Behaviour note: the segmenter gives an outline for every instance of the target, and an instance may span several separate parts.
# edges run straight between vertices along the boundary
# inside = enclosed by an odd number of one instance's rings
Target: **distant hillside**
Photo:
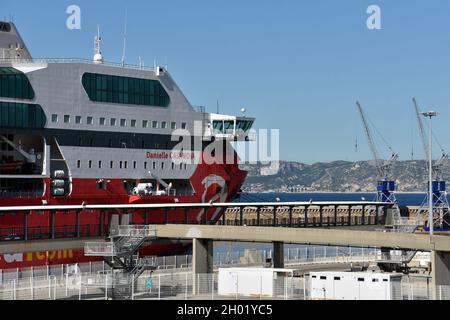
[[[280,192],[319,191],[342,192],[369,192],[375,190],[376,180],[376,170],[372,161],[353,162],[339,161],[327,163],[316,163],[311,165],[295,162],[280,161],[279,165],[279,169],[277,173],[273,175],[266,175],[267,167],[260,164],[250,165],[241,165],[242,169],[249,171],[249,174],[243,189],[248,192]],[[423,160],[417,161],[399,161],[395,163],[392,170],[397,182],[397,190],[405,192],[424,191],[427,185],[427,162]],[[444,171],[450,173],[448,164]],[[444,179],[449,180],[450,176],[447,174]]]

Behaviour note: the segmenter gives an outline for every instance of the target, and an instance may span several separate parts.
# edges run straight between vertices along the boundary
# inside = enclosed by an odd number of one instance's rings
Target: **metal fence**
[[[117,291],[113,286],[115,275],[110,272],[91,274],[67,274],[62,277],[51,276],[47,277],[37,277],[10,281],[0,286],[0,300],[114,300],[118,299],[141,300],[245,300],[249,299],[274,300],[311,300],[311,283],[308,277],[284,276],[278,276],[273,282],[270,291],[256,288],[252,291],[243,294],[236,285],[236,291],[230,291],[224,292],[219,290],[218,274],[199,274],[194,277],[191,271],[181,272],[176,271],[168,273],[144,273],[139,279],[135,279],[124,291]],[[434,291],[431,284],[421,281],[404,280],[391,285],[392,300],[450,300],[450,286],[438,286]]]
[[[286,266],[320,263],[351,263],[376,261],[375,260],[379,251],[374,249],[360,248],[324,247],[308,247],[286,248],[284,253]],[[216,252],[214,255],[214,267],[249,265],[267,265],[271,260],[273,256],[272,250],[237,250],[239,251]],[[0,270],[0,285],[11,280],[27,280],[31,278],[45,277],[46,278],[53,276],[60,277],[64,276],[75,265],[64,264],[60,265],[50,265],[46,266]],[[190,269],[192,265],[192,255],[179,255],[173,256],[154,257],[157,270]],[[110,271],[110,267],[103,261],[95,262],[78,263],[76,266],[81,273],[93,273]],[[95,252],[103,248],[91,248]],[[111,243],[105,243],[106,246]]]

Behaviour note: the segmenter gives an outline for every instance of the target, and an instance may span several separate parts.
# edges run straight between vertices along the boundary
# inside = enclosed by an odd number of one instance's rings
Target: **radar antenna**
[[[94,60],[93,58],[94,63],[101,64],[103,63],[103,57],[101,51],[101,45],[102,39],[100,35],[100,28],[98,25],[97,29],[98,29],[97,35],[94,39]]]

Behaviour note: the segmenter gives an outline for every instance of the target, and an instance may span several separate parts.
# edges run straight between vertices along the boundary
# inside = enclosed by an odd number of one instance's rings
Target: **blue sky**
[[[168,64],[169,70],[192,104],[207,106],[208,111],[214,112],[219,97],[222,113],[237,114],[242,106],[247,108],[247,114],[257,117],[256,128],[280,128],[280,159],[310,163],[337,160],[363,160],[371,157],[354,103],[359,100],[373,122],[403,160],[411,159],[411,146],[415,151],[415,159],[423,157],[411,100],[414,95],[423,109],[436,109],[442,113],[434,122],[435,132],[443,146],[450,150],[450,128],[447,124],[450,119],[450,3],[444,0],[421,1],[417,0],[380,1],[350,0],[345,1],[321,0],[299,1],[180,0],[92,1],[79,0],[63,1],[44,0],[24,1],[0,0],[0,19],[12,15],[34,57],[61,57],[92,58],[93,38],[98,23],[104,40],[103,51],[106,60],[120,62],[125,8],[128,8],[128,35],[127,62],[137,64],[140,55],[148,66],[156,59],[162,65]],[[80,5],[82,12],[81,30],[67,30],[66,25],[66,7],[72,4]],[[382,30],[369,31],[366,26],[367,8],[371,3],[381,7]],[[356,135],[359,142],[358,153],[354,148]]]

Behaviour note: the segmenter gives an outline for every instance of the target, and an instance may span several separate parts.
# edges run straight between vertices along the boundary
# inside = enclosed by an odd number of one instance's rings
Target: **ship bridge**
[[[205,136],[206,138],[213,137],[223,139],[238,141],[248,141],[253,140],[249,132],[253,125],[255,118],[251,118],[243,116],[234,116],[210,113],[206,122]]]

